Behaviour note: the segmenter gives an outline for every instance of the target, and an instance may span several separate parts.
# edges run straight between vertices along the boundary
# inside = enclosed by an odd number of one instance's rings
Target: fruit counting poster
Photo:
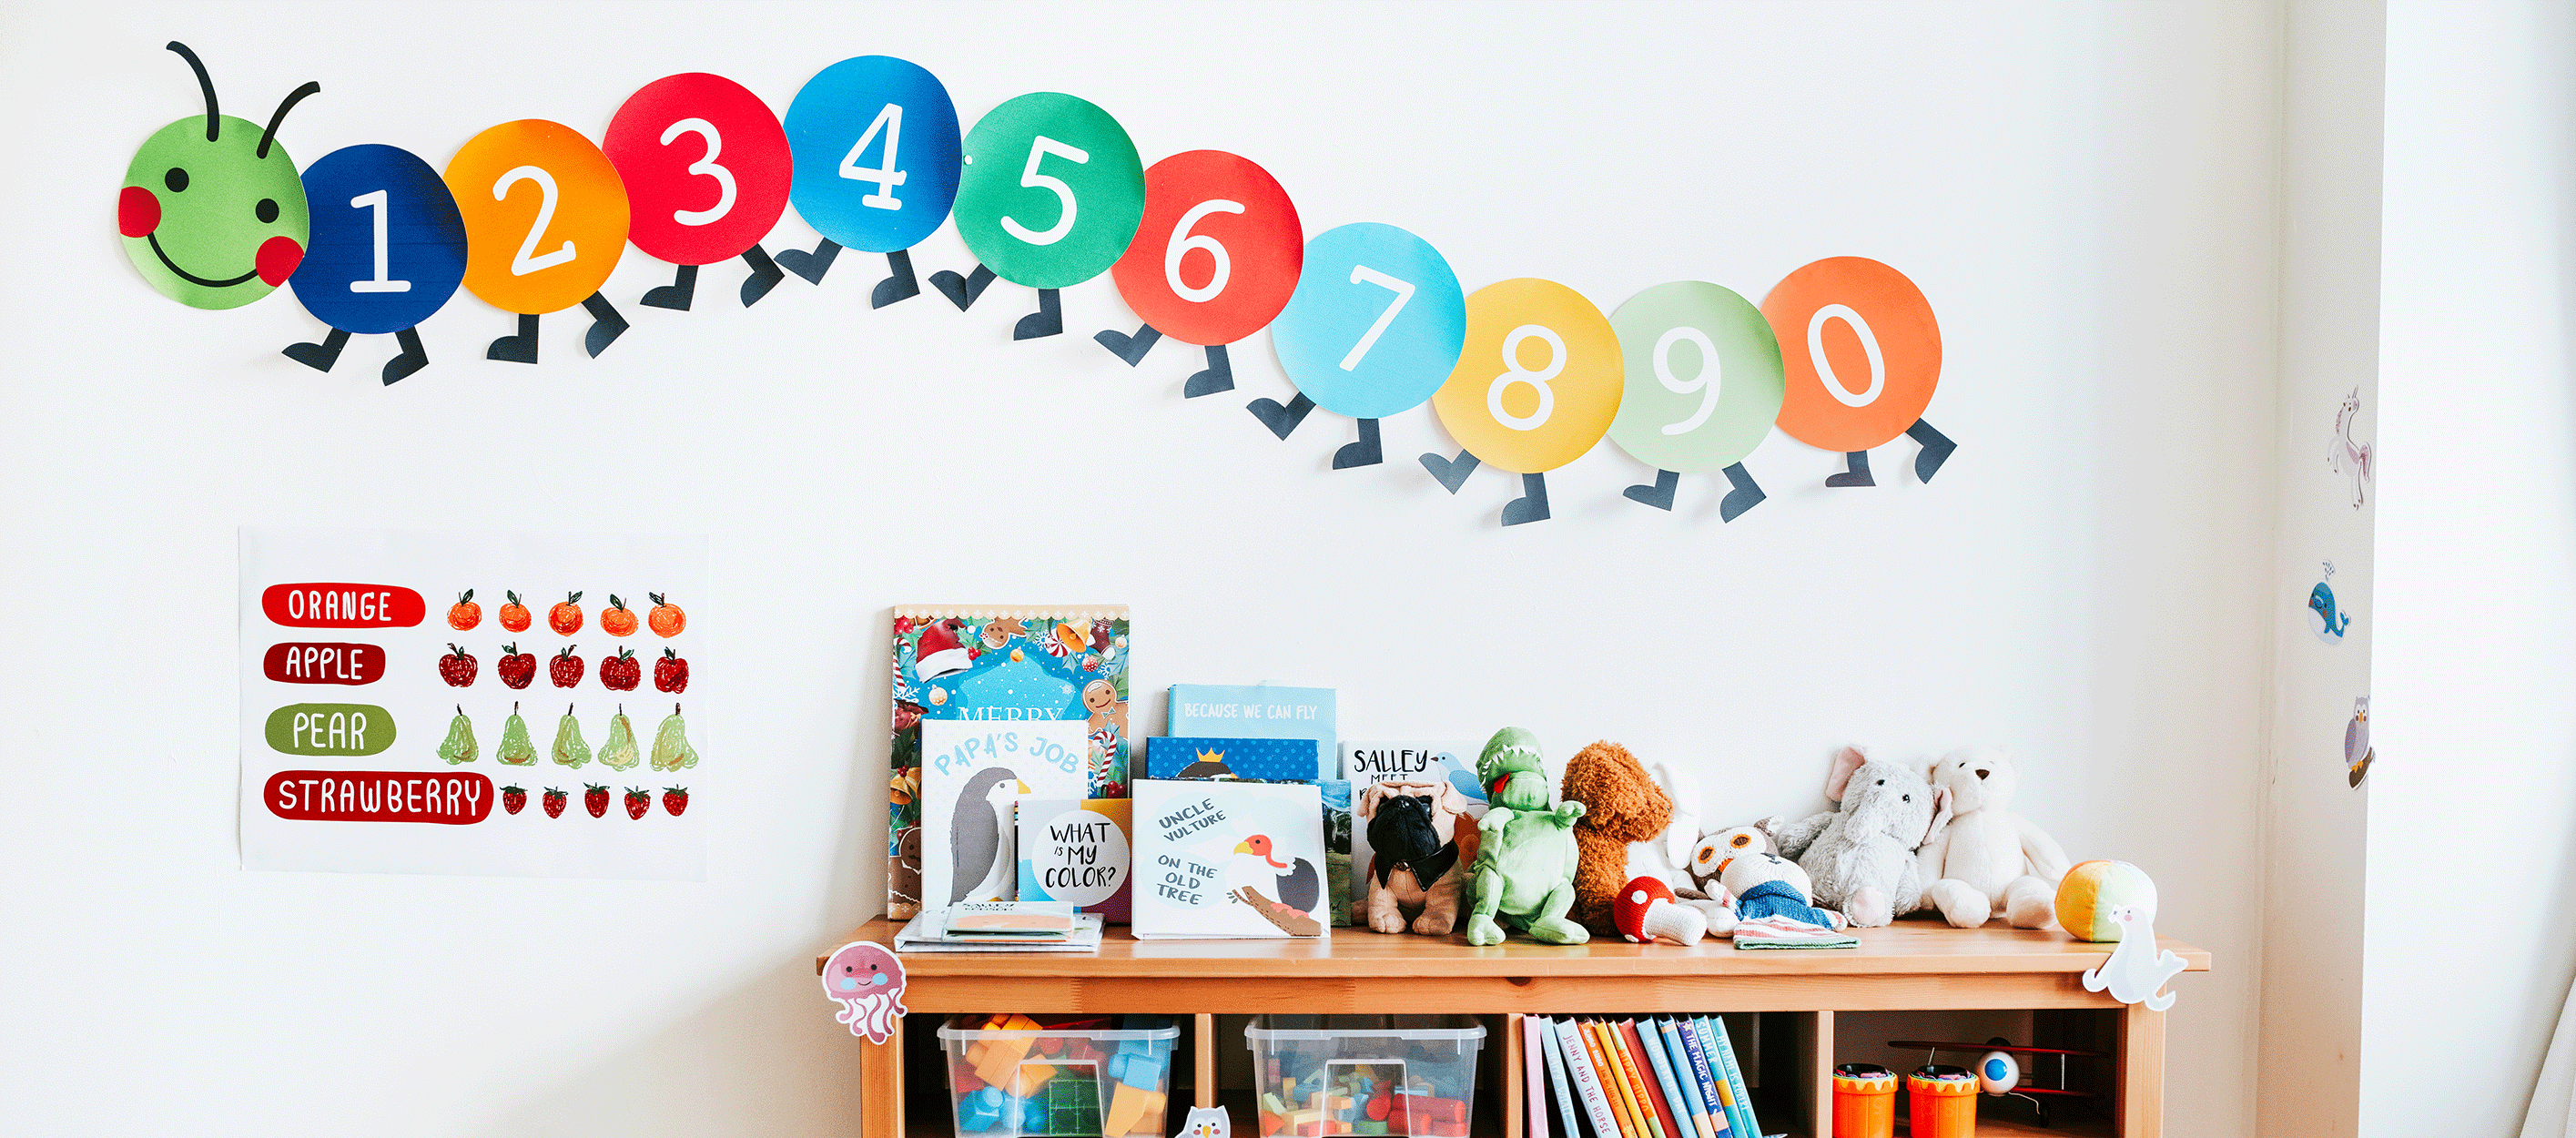
[[[726,756],[712,734],[706,654],[706,541],[699,535],[558,536],[246,527],[240,532],[241,836],[244,869],[703,880],[705,810],[724,808]]]

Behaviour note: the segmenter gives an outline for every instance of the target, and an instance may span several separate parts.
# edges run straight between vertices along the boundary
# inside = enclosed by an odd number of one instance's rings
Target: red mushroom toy
[[[1660,938],[1687,945],[1698,942],[1707,931],[1706,917],[1697,910],[1678,904],[1669,887],[1659,879],[1643,876],[1632,879],[1622,887],[1614,903],[1614,923],[1624,938],[1630,942],[1647,943]]]

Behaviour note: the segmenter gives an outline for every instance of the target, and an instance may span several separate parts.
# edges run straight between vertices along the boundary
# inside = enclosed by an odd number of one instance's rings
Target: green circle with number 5
[[[1767,435],[1784,399],[1782,356],[1773,331],[1757,307],[1730,289],[1706,282],[1682,281],[1653,286],[1624,303],[1609,319],[1619,339],[1625,371],[1623,396],[1608,435],[1633,457],[1661,469],[1687,474],[1716,471],[1744,460]]]
[[[1107,272],[1124,253],[1145,210],[1144,169],[1126,130],[1108,113],[1085,99],[1044,91],[1015,97],[985,115],[964,138],[963,168],[953,215],[961,238],[980,261],[1002,279],[1033,288],[1065,288]]]

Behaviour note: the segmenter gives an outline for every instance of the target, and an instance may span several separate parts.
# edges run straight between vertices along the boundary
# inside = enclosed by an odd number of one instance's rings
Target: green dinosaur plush
[[[1573,826],[1587,809],[1580,801],[1551,806],[1552,790],[1535,736],[1521,728],[1504,728],[1485,745],[1478,761],[1479,780],[1486,785],[1490,809],[1479,825],[1481,844],[1474,867],[1475,902],[1465,930],[1470,944],[1490,945],[1502,942],[1505,922],[1543,943],[1567,945],[1586,943],[1590,933],[1566,916],[1575,900],[1574,880],[1579,857]]]

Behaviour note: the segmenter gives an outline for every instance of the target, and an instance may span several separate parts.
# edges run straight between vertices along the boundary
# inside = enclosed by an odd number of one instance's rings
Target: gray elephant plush
[[[1948,793],[1933,787],[1910,765],[1869,759],[1859,748],[1845,747],[1835,757],[1824,795],[1839,808],[1777,827],[1773,837],[1782,854],[1795,860],[1813,879],[1815,905],[1841,911],[1857,927],[1881,926],[1922,907],[1924,883],[1915,852],[1940,832],[1949,820]]]

